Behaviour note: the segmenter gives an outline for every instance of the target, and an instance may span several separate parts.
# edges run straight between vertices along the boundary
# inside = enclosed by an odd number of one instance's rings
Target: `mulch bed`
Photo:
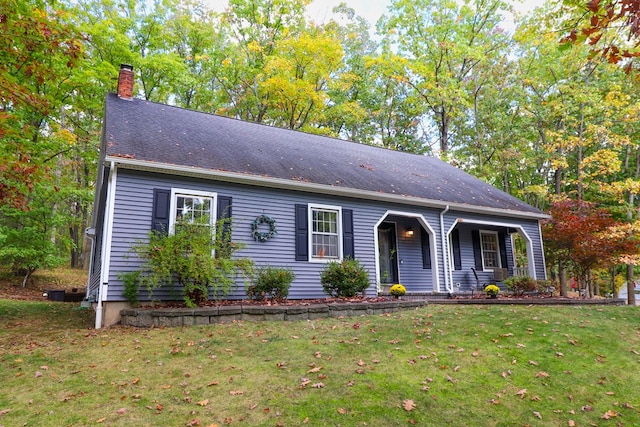
[[[268,306],[272,307],[283,306],[306,306],[318,304],[350,303],[355,304],[385,302],[395,300],[391,297],[382,296],[378,297],[366,297],[338,298],[334,297],[311,299],[264,300],[237,299],[221,300],[210,300],[198,306],[200,307],[235,306]],[[143,304],[139,307],[145,309],[164,308],[186,308],[185,302],[180,301],[165,302],[150,304]]]

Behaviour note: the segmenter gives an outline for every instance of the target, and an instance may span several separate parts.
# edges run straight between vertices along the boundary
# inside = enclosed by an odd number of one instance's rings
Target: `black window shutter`
[[[151,228],[152,230],[162,234],[167,234],[169,227],[169,215],[171,191],[164,189],[154,189],[154,197]]]
[[[461,256],[460,243],[459,233],[458,229],[454,229],[451,235],[454,266],[454,270],[461,270],[462,268]]]
[[[430,269],[432,268],[431,264],[430,243],[429,239],[429,235],[424,228],[421,228],[421,239],[422,255],[422,259],[423,269]]]
[[[503,232],[499,232],[498,237],[499,247],[501,259],[501,264],[502,268],[508,268],[507,252],[506,247],[506,239],[507,235]]]
[[[231,224],[229,220],[232,216],[232,198],[228,196],[222,196],[218,195],[217,200],[217,220],[228,220],[223,222],[222,227],[222,238],[226,241],[231,241]]]
[[[474,254],[475,266],[476,269],[482,271],[484,267],[483,265],[481,247],[480,234],[479,230],[472,230],[472,241]]]
[[[353,222],[353,211],[350,209],[343,209],[342,212],[343,239],[343,254],[344,258],[349,257],[355,259],[354,237]]]
[[[295,257],[296,261],[308,261],[308,233],[307,204],[295,204]]]

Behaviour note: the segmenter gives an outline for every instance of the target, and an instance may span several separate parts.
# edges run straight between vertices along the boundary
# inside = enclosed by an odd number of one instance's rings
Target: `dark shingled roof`
[[[525,213],[537,217],[542,214],[539,210],[488,184],[434,157],[405,153],[328,137],[283,129],[136,99],[130,100],[119,99],[116,94],[107,94],[104,130],[105,156],[134,160],[157,165],[169,165],[253,176],[258,180],[268,178],[287,180],[300,185],[311,184],[357,190],[365,196],[371,192],[422,199],[426,202],[439,202]]]

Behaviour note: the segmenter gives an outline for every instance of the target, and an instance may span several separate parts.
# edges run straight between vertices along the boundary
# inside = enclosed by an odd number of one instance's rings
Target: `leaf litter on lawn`
[[[166,329],[110,328],[96,331],[70,327],[20,338],[20,346],[0,345],[0,382],[0,425],[88,425],[100,420],[107,425],[146,425],[160,421],[173,425],[209,425],[213,424],[276,425],[354,424],[384,425],[397,424],[442,425],[454,421],[467,425],[495,425],[507,421],[537,425],[586,425],[620,419],[627,425],[640,424],[637,369],[640,357],[632,351],[640,348],[640,322],[632,307],[585,308],[433,306],[418,310],[352,319],[324,319],[300,322],[234,322],[229,324]],[[15,328],[0,329],[0,343],[8,343],[21,332]],[[411,401],[416,407],[408,412],[403,402]],[[8,322],[20,322],[15,314]],[[516,394],[526,388],[524,396]]]

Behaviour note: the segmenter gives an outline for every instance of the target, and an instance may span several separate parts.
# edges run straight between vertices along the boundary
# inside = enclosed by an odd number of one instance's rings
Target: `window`
[[[480,232],[481,248],[483,265],[483,269],[487,270],[493,268],[501,268],[501,264],[498,232],[482,231]]]
[[[310,242],[310,251],[312,260],[333,260],[342,258],[341,219],[341,207],[316,205],[314,206],[309,206],[309,228],[311,237]]]
[[[172,192],[170,218],[170,229],[174,228],[176,224],[183,221],[190,224],[196,224],[208,226],[213,226],[215,218],[215,193],[202,192],[198,191],[173,189]]]

